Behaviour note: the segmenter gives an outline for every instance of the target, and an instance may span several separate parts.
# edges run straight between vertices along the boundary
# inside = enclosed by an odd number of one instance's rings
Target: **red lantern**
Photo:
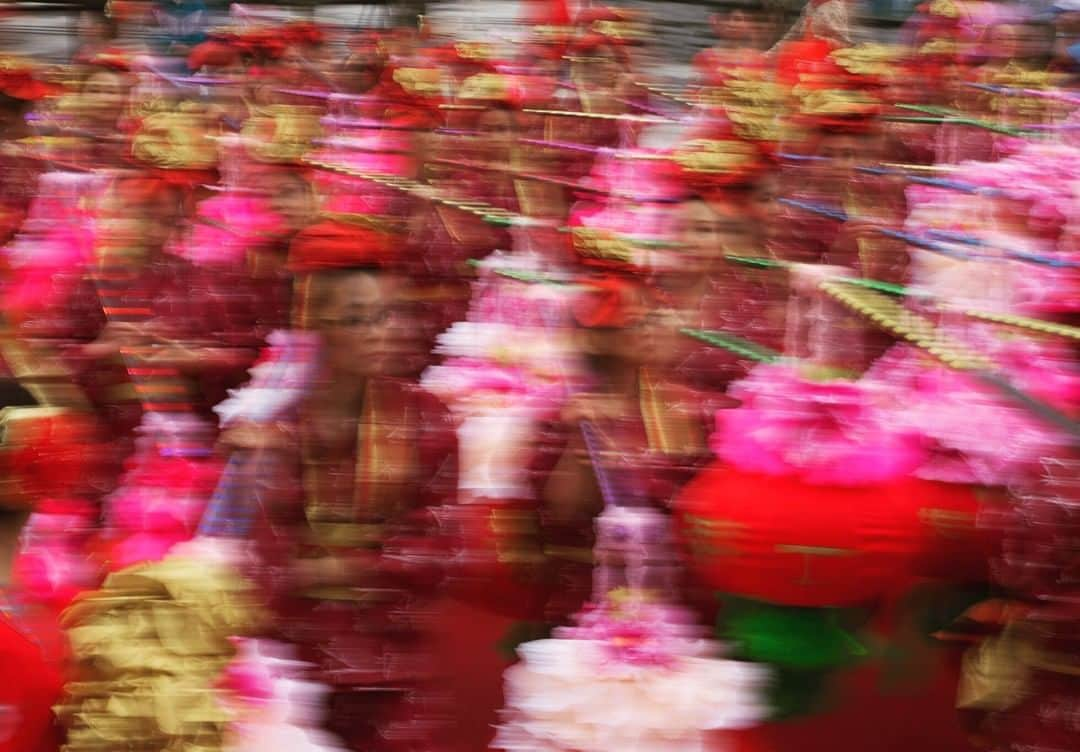
[[[797,478],[750,473],[715,463],[686,486],[677,502],[677,522],[694,577],[715,590],[778,604],[796,606],[846,606],[870,601],[915,575],[965,580],[982,580],[995,544],[994,533],[977,524],[982,503],[971,488],[910,478],[872,486],[850,487],[808,484]]]

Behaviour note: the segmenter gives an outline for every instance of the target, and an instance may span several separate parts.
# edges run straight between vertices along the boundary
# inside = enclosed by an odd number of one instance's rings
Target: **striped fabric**
[[[265,454],[256,451],[238,450],[230,457],[212,498],[205,511],[198,529],[198,537],[247,538],[251,533],[258,514],[259,506],[257,480],[268,463]]]

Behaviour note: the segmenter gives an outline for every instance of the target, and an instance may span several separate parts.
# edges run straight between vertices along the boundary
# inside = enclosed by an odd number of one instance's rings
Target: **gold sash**
[[[394,393],[391,387],[370,380],[365,390],[362,413],[358,422],[352,494],[348,502],[328,497],[323,470],[324,464],[314,457],[306,441],[303,448],[303,481],[306,500],[305,508],[314,541],[327,548],[378,547],[384,526],[373,522],[390,519],[399,514],[410,500],[405,499],[415,478],[418,462],[416,442],[417,412],[406,395]]]

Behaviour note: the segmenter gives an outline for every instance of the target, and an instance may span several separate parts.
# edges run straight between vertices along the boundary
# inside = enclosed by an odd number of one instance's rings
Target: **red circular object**
[[[689,554],[691,572],[706,585],[723,592],[790,606],[843,606],[871,601],[907,577],[919,552],[920,527],[916,496],[903,490],[904,483],[865,487],[813,486],[794,478],[747,473],[715,463],[686,486],[677,502],[677,526]]]
[[[870,601],[914,575],[961,581],[985,581],[988,576],[988,564],[1000,541],[1001,526],[986,524],[991,509],[972,487],[907,478],[881,485],[858,487],[809,485],[794,477],[776,477],[744,472],[715,463],[685,487],[677,502],[677,525],[695,578],[715,590],[785,605],[802,606],[841,606]]]

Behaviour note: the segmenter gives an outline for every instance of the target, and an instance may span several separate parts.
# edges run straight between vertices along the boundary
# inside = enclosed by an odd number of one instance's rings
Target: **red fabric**
[[[613,275],[600,277],[588,278],[581,283],[588,287],[573,303],[573,314],[579,325],[590,328],[625,327],[638,321],[644,312],[644,294],[641,285],[626,278]]]
[[[0,72],[0,92],[10,97],[26,101],[34,101],[57,94],[61,91],[60,87],[35,79],[28,70],[13,70]]]
[[[564,26],[570,24],[571,16],[567,0],[531,0],[527,4],[526,18],[529,25],[537,25]]]
[[[64,680],[56,660],[61,656],[50,652],[51,638],[58,634],[57,625],[33,624],[20,620],[18,626],[6,615],[0,613],[0,664],[3,668],[5,680],[0,683],[0,752],[52,752],[59,748],[59,734],[51,707],[59,700]]]
[[[289,250],[288,266],[293,272],[302,273],[336,269],[364,267],[387,268],[393,264],[402,241],[393,234],[334,220],[327,220],[311,226],[296,235]]]
[[[235,64],[240,58],[239,50],[233,46],[219,41],[208,41],[196,46],[189,55],[187,62],[189,69],[196,71],[206,66],[229,66]]]
[[[466,603],[500,614],[522,619],[538,619],[554,586],[542,555],[542,543],[539,536],[539,518],[535,502],[496,499],[453,506],[443,513],[452,524],[456,546],[461,547],[460,563],[449,570],[446,591]],[[536,559],[524,559],[524,554],[533,554]]]
[[[61,497],[84,490],[88,478],[92,478],[102,459],[101,455],[92,449],[100,438],[98,427],[91,416],[70,412],[47,416],[38,416],[18,422],[17,428],[11,427],[8,447],[0,457],[0,467],[6,480],[14,481],[30,505],[48,497]]]

